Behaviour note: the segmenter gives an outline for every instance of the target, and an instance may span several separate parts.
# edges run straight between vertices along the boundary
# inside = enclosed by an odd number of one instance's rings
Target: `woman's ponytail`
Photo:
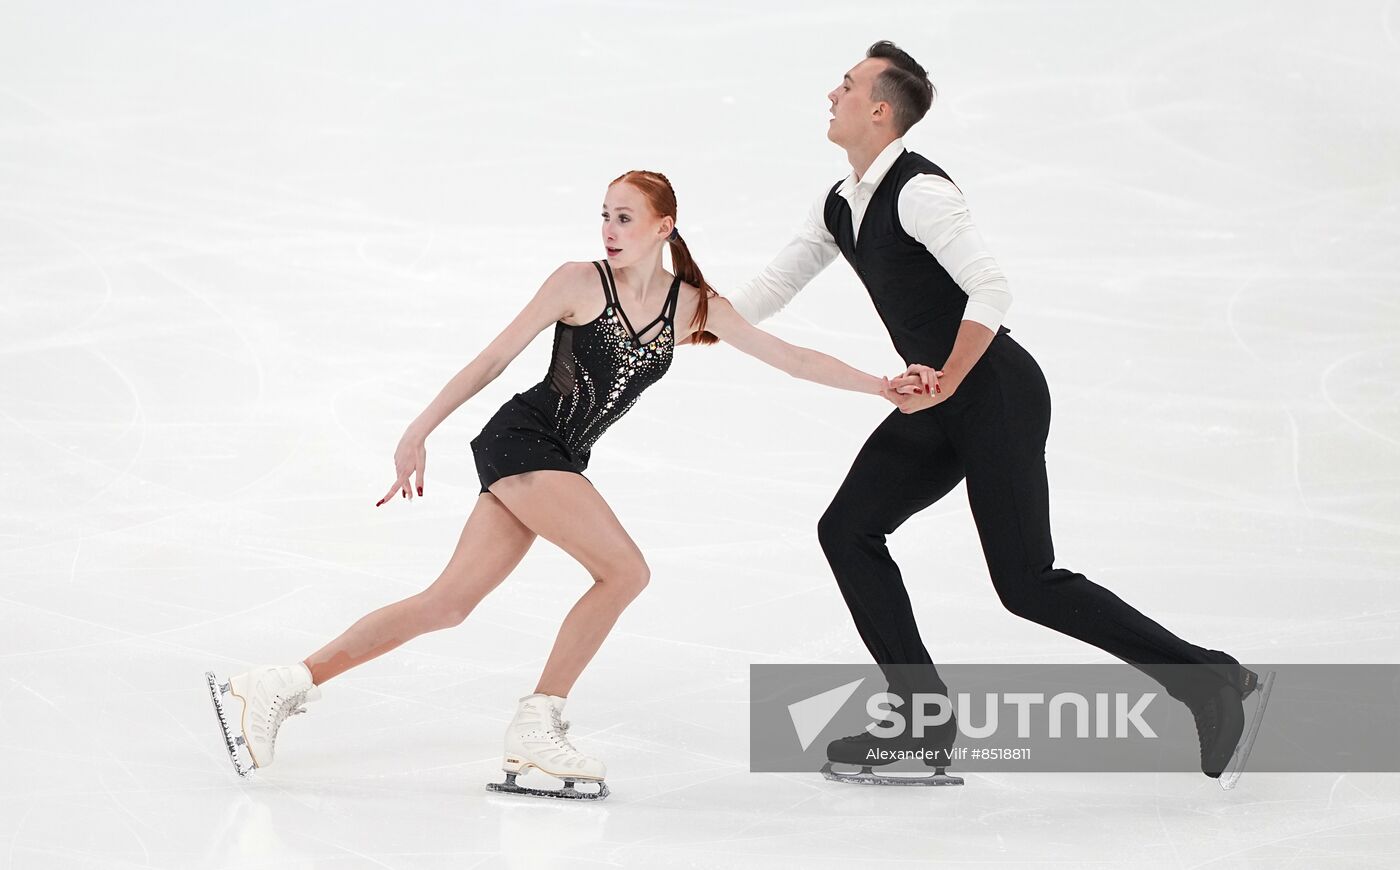
[[[700,296],[695,314],[690,325],[695,331],[691,341],[698,346],[717,343],[718,339],[715,335],[705,330],[708,312],[708,299],[718,293],[707,284],[698,266],[691,255],[683,238],[677,233],[673,233],[669,243],[675,272],[684,282],[700,289]]]

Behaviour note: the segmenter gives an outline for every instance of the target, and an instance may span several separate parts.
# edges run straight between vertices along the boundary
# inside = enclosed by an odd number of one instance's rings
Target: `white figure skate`
[[[246,776],[254,770],[269,766],[273,760],[276,736],[283,721],[290,716],[305,712],[304,703],[320,699],[320,689],[312,683],[311,674],[304,664],[261,667],[227,679],[206,671],[206,681],[231,760],[238,775]]]
[[[608,796],[609,791],[604,781],[606,767],[600,760],[583,754],[571,745],[565,734],[570,724],[561,719],[565,698],[534,693],[521,699],[517,712],[506,732],[502,767],[507,779],[502,783],[487,783],[486,790],[504,793],[562,799],[600,800]],[[554,790],[533,788],[517,785],[516,777],[533,768],[564,781],[564,787]],[[573,786],[577,782],[597,782],[597,791],[579,791]]]

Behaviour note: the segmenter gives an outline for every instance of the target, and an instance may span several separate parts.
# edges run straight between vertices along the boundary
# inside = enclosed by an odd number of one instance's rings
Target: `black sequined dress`
[[[483,492],[501,478],[534,470],[557,470],[581,473],[586,469],[592,446],[605,430],[630,409],[646,388],[660,379],[670,367],[674,348],[674,319],[680,286],[679,276],[673,280],[660,314],[641,329],[633,329],[619,303],[611,268],[606,262],[595,262],[606,300],[605,310],[596,319],[578,326],[557,322],[550,369],[543,380],[523,393],[517,393],[501,407],[471,444]]]

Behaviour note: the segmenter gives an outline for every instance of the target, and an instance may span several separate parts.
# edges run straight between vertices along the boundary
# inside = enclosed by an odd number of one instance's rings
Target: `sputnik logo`
[[[831,721],[846,702],[864,681],[862,678],[789,705],[788,710],[803,751],[806,751],[821,732]]]
[[[1142,693],[1133,704],[1129,693],[1096,693],[1092,698],[1076,692],[1061,692],[1047,700],[1043,693],[985,693],[981,725],[973,725],[972,696],[965,692],[956,695],[959,734],[976,740],[996,735],[999,725],[999,708],[1003,703],[1015,708],[1016,739],[1028,739],[1031,735],[1032,708],[1040,706],[1047,720],[1045,734],[1052,739],[1061,738],[1063,732],[1061,716],[1064,706],[1075,710],[1074,738],[1089,738],[1091,710],[1095,721],[1094,737],[1122,739],[1134,736],[1153,739],[1158,736],[1142,716],[1157,692]],[[952,701],[943,694],[915,693],[906,714],[898,709],[906,705],[901,697],[885,692],[880,692],[867,697],[865,711],[874,721],[865,727],[869,733],[882,738],[903,734],[907,727],[915,738],[923,738],[926,726],[937,726],[947,722],[952,712]],[[861,678],[787,706],[802,751],[807,750],[865,680]],[[938,712],[930,714],[926,708],[932,704]]]

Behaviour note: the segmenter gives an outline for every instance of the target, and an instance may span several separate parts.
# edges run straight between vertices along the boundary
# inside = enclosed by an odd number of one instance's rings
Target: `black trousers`
[[[1224,653],[1187,643],[1084,575],[1054,566],[1045,457],[1051,404],[1046,381],[1034,358],[1006,334],[995,338],[953,397],[938,406],[908,415],[896,410],[871,434],[818,526],[819,539],[860,634],[878,664],[927,664],[925,683],[908,690],[947,692],[920,635],[900,570],[888,552],[885,539],[912,515],[933,504],[966,478],[968,498],[995,591],[1006,608],[1014,614],[1092,644],[1152,675],[1174,697],[1185,700],[1201,688],[1178,675],[1205,669],[1152,669],[1153,664],[1219,664],[1230,659]]]

